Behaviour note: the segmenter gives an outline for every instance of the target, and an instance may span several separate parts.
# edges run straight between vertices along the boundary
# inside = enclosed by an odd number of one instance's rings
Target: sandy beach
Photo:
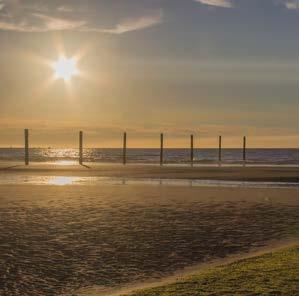
[[[96,289],[100,295],[106,295],[111,288],[117,289],[123,286],[150,280],[161,279],[185,268],[234,256],[244,255],[262,248],[269,247],[280,241],[299,240],[299,188],[209,188],[174,186],[127,185],[76,186],[0,185],[0,261],[1,265],[0,280],[0,292],[6,295],[17,295],[21,292],[29,295],[78,295],[85,289]],[[260,180],[286,180],[290,181],[298,179],[298,168],[214,168],[138,167],[104,166],[98,166],[90,168],[37,165],[26,168],[20,166],[8,169],[2,169],[0,178],[7,175],[26,174],[34,176],[47,175],[79,176],[90,175],[142,177],[157,176],[170,178],[212,178]]]

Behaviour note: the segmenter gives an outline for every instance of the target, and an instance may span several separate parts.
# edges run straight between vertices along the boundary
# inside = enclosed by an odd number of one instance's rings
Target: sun
[[[79,73],[79,71],[77,67],[77,60],[74,58],[67,58],[63,56],[61,56],[54,64],[53,62],[54,76],[57,79],[62,79],[65,81],[70,81],[72,77],[78,75]]]

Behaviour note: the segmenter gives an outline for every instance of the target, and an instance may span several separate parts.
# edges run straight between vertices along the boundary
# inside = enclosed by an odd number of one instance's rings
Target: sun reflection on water
[[[54,177],[48,180],[48,182],[49,185],[63,186],[68,185],[72,185],[75,181],[76,178],[74,177]]]
[[[77,163],[76,161],[70,160],[59,160],[55,162],[55,164],[61,166],[76,165]]]

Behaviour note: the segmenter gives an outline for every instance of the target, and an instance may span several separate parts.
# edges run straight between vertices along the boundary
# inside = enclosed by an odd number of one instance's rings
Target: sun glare
[[[74,76],[80,73],[77,67],[77,62],[75,58],[71,58],[61,57],[53,64],[53,68],[55,72],[54,75],[56,79],[62,79],[66,81],[68,81]]]

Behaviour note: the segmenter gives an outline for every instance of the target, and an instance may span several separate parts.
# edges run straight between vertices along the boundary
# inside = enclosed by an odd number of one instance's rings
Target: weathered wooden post
[[[162,166],[164,161],[163,159],[164,157],[164,150],[163,152],[164,148],[164,137],[163,133],[161,133],[160,138],[160,166]]]
[[[243,140],[243,164],[245,167],[246,163],[246,138],[244,135]]]
[[[27,129],[24,130],[25,144],[25,165],[29,165],[29,130]]]
[[[191,167],[193,167],[194,157],[194,137],[195,136],[191,135],[191,141],[190,145],[191,143],[190,155],[190,159]]]
[[[83,163],[83,133],[81,130],[79,133],[79,164],[82,165]]]
[[[123,165],[126,165],[127,161],[127,150],[126,152],[127,148],[127,134],[128,133],[124,132],[123,139]]]
[[[219,165],[221,165],[222,159],[222,136],[219,136],[219,144],[218,159]]]

